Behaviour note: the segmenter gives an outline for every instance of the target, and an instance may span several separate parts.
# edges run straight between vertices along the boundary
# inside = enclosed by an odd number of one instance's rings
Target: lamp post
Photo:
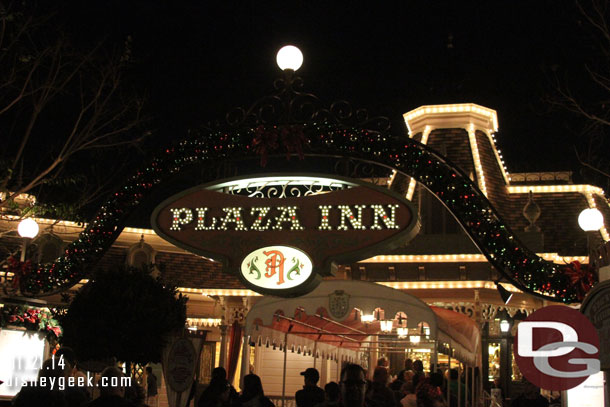
[[[294,71],[298,70],[301,66],[303,62],[303,55],[300,50],[296,47],[292,45],[288,45],[281,48],[278,52],[276,56],[276,61],[278,65],[283,71],[290,70]]]
[[[604,225],[604,221],[602,213],[596,208],[587,208],[580,213],[578,217],[578,223],[581,228],[587,235],[587,256],[591,257],[590,256],[591,252],[591,233],[597,231]]]
[[[31,239],[35,238],[39,232],[39,227],[37,223],[31,218],[26,218],[21,221],[18,226],[18,233],[22,238],[22,247],[20,261],[23,262],[25,261],[26,253],[28,245]]]

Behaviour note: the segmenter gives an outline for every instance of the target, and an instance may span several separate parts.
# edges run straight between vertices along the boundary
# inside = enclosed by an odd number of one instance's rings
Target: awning
[[[317,288],[307,295],[290,299],[267,296],[253,306],[246,318],[246,332],[252,342],[278,346],[305,353],[314,352],[319,356],[333,358],[341,354],[355,360],[366,350],[381,343],[404,349],[406,339],[398,338],[396,332],[389,334],[381,331],[379,321],[365,323],[359,318],[364,314],[373,314],[375,310],[382,310],[385,319],[394,320],[397,315],[406,315],[406,326],[410,331],[417,330],[424,324],[428,327],[427,343],[434,342],[438,349],[447,350],[452,349],[455,358],[472,365],[480,361],[480,347],[479,332],[474,321],[464,315],[440,308],[432,308],[416,297],[391,288],[370,282],[335,280],[322,282]]]

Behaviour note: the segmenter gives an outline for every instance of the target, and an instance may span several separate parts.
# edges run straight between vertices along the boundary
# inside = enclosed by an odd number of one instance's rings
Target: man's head
[[[148,375],[152,374],[152,368],[151,366],[147,366],[146,368],[146,372]]]
[[[340,389],[339,385],[335,382],[329,382],[324,386],[326,400],[331,401],[335,401],[339,400],[340,394]]]
[[[522,380],[523,388],[523,393],[525,398],[528,399],[536,399],[540,394],[540,389],[535,385],[525,379]]]
[[[122,380],[124,377],[122,373],[118,368],[114,367],[107,367],[102,371],[100,379],[100,396],[118,396],[123,397],[125,392]]]
[[[300,373],[303,377],[304,375],[304,380],[306,385],[316,385],[319,380],[319,372],[314,368],[307,368],[306,370]]]
[[[50,384],[50,379],[56,380],[60,378],[64,378],[69,377],[68,371],[66,370],[67,366],[63,368],[55,362],[58,361],[50,359],[46,359],[43,363],[38,373],[38,379],[40,383],[44,377],[45,384],[44,388]]]
[[[423,362],[420,360],[418,359],[413,362],[413,370],[416,372],[423,372],[424,368],[423,367]]]
[[[222,367],[217,367],[213,369],[211,376],[213,378],[222,379],[226,380],[227,378],[227,374],[226,370]]]
[[[366,388],[366,374],[363,368],[359,365],[350,363],[343,368],[341,374],[341,398],[343,405],[353,407],[364,407]]]
[[[388,371],[385,367],[381,366],[377,366],[374,371],[373,376],[373,382],[375,383],[379,383],[385,385],[388,381]]]
[[[377,364],[377,366],[379,366],[387,368],[389,367],[389,363],[387,359],[385,357],[381,357],[383,358],[378,359]]]
[[[404,369],[407,370],[413,370],[413,363],[412,359],[408,358],[406,358],[404,364]]]
[[[64,365],[64,370],[66,371],[67,377],[74,376],[77,370],[77,361],[76,354],[73,349],[69,347],[63,346],[58,349],[55,353],[54,358],[56,364],[63,363]]]

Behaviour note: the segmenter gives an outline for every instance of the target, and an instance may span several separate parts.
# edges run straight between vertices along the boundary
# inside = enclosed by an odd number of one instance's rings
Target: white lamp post
[[[509,332],[510,328],[510,324],[509,321],[505,320],[501,320],[500,323],[500,330],[502,333],[506,333]]]
[[[293,71],[298,70],[301,66],[303,62],[303,55],[300,50],[296,47],[292,45],[288,45],[281,48],[278,52],[276,56],[276,61],[281,70],[285,70],[289,69]]]
[[[600,211],[596,208],[589,208],[582,211],[579,215],[578,219],[578,223],[582,230],[586,232],[587,236],[587,254],[590,258],[591,252],[591,233],[597,231],[604,225],[604,221],[603,216]]]
[[[26,218],[21,221],[18,226],[18,233],[23,239],[21,254],[21,262],[25,261],[26,252],[29,241],[38,235],[39,231],[39,227],[37,223],[31,218]]]
[[[599,210],[595,208],[589,208],[582,211],[579,215],[578,219],[578,223],[582,230],[587,231],[597,231],[603,226],[604,222],[603,216]]]

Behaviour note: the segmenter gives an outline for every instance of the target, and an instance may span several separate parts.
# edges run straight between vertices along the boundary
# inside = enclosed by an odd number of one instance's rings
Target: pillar
[[[228,326],[223,323],[223,324],[219,326],[221,334],[221,340],[220,355],[219,366],[224,368],[227,369],[226,363],[227,361],[227,332]]]

